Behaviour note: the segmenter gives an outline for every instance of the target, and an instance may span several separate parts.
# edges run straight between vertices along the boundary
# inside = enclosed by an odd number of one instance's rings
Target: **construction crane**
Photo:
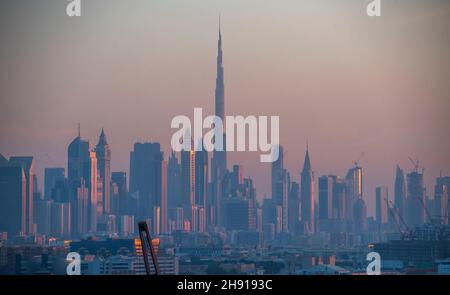
[[[159,265],[157,259],[157,257],[155,251],[153,247],[152,240],[149,232],[147,223],[144,221],[138,223],[139,233],[144,261],[146,272],[147,275],[151,275],[151,269],[148,258],[149,254],[147,247],[149,247],[153,265],[155,271],[154,275],[159,275],[160,273]]]
[[[411,157],[408,156],[409,161],[411,162],[414,168],[414,172],[418,172],[419,170],[419,161],[418,159],[414,161]]]
[[[361,153],[358,158],[354,161],[354,164],[356,167],[359,166],[359,162],[363,156],[364,156],[365,152],[361,152]]]
[[[411,238],[412,236],[411,230],[409,228],[403,219],[400,213],[398,211],[396,215],[395,216],[393,210],[395,207],[392,202],[391,202],[386,198],[384,198],[385,201],[389,211],[391,214],[391,216],[395,223],[397,228],[403,239],[406,238]],[[405,234],[405,230],[402,230],[399,220],[400,220],[406,230],[406,232]],[[398,219],[395,217],[398,216]]]

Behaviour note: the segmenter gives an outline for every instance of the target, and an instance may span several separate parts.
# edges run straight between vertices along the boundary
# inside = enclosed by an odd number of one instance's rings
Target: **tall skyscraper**
[[[332,175],[327,176],[326,175],[319,177],[318,183],[319,197],[319,211],[318,209],[319,227],[320,231],[329,231],[331,227],[330,221],[333,217],[333,198],[334,186],[336,182],[337,177]]]
[[[111,155],[111,151],[104,132],[104,130],[102,127],[101,133],[99,137],[99,140],[95,148],[97,159],[98,171],[101,178],[102,186],[102,210],[105,215],[111,212],[110,197],[110,189],[111,173],[110,169]]]
[[[33,218],[33,194],[34,190],[33,186],[34,168],[34,164],[33,157],[29,156],[30,157],[10,157],[9,161],[9,165],[13,167],[21,167],[25,176],[25,199],[22,203],[22,212],[25,216],[25,230],[24,234],[33,234],[34,227]]]
[[[97,197],[98,191],[97,179],[98,181],[97,168],[97,164],[96,153],[90,149],[89,141],[82,139],[78,130],[78,136],[68,145],[68,175],[69,191],[71,206],[71,219],[72,234],[77,237],[83,234],[87,231],[94,232],[97,230],[97,211],[98,201]],[[83,207],[78,206],[87,206],[87,208]],[[86,196],[89,199],[85,200]]]
[[[272,196],[277,206],[281,206],[282,210],[282,231],[287,232],[288,230],[288,202],[289,188],[288,173],[284,167],[284,151],[282,146],[279,146],[279,156],[277,160],[272,163],[271,171],[272,183]]]
[[[376,194],[375,192],[376,198],[376,221],[380,227],[382,227],[388,223],[388,209],[389,211],[388,202],[388,188],[384,186],[379,186],[381,187],[376,187]]]
[[[181,151],[181,176],[182,186],[181,184],[182,192],[182,205],[189,209],[195,202],[195,178],[196,180],[195,171],[196,166],[195,163],[196,158],[195,155],[195,150],[189,151]],[[186,217],[187,212],[185,212]]]
[[[204,208],[206,205],[207,196],[208,188],[208,153],[204,150],[202,151],[196,151],[195,154],[195,205],[200,206]]]
[[[367,208],[363,198],[361,197],[355,201],[353,208],[354,224],[354,231],[359,234],[364,234],[367,230]]]
[[[180,207],[182,203],[181,198],[181,170],[178,158],[175,152],[172,151],[170,155],[168,160],[167,175],[168,201],[168,207],[169,211],[175,212],[173,208]],[[174,219],[176,218],[171,218]]]
[[[319,177],[319,182],[318,186],[319,192],[319,220],[326,220],[332,218],[333,208],[333,186],[336,181],[337,177],[332,175],[328,176],[324,175],[324,176]]]
[[[300,191],[299,184],[296,182],[291,182],[290,185],[288,200],[288,229],[291,234],[296,234],[298,229],[298,225],[300,221]],[[262,231],[262,226],[261,229]]]
[[[395,180],[394,187],[394,204],[398,214],[402,216],[402,218],[406,218],[407,208],[407,197],[406,184],[404,172],[400,167],[401,166],[397,165],[396,170]]]
[[[55,186],[57,181],[60,181],[65,179],[65,169],[63,168],[45,168],[44,179],[44,199],[49,200],[51,199],[52,191],[53,190]]]
[[[215,115],[219,117],[225,123],[225,109],[224,78],[224,69],[223,65],[222,44],[222,38],[220,26],[220,19],[219,21],[219,37],[218,42],[217,65],[216,83],[215,94]],[[218,168],[222,175],[227,168],[227,158],[226,151],[214,151],[214,158],[217,169]],[[224,139],[223,143],[225,148],[225,140],[226,136],[225,133],[223,135]]]
[[[411,227],[419,226],[425,223],[425,208],[426,204],[425,193],[425,189],[423,183],[423,174],[419,173],[417,169],[408,174],[407,175],[407,182],[408,204],[408,222]]]
[[[225,150],[226,144],[226,134],[223,132],[222,136],[224,151],[218,151],[214,150],[211,162],[211,174],[213,206],[211,207],[215,210],[208,214],[213,225],[219,225],[223,219],[220,215],[221,214],[222,192],[222,181],[226,174],[227,170],[227,155]],[[217,65],[215,96],[215,115],[220,118],[224,123],[225,113],[224,76],[222,48],[222,38],[220,24],[220,18],[219,21],[219,35],[218,42]],[[216,135],[220,137],[220,134]]]
[[[435,191],[435,203],[434,214],[437,221],[441,224],[445,225],[449,224],[449,209],[450,187],[450,176],[444,176],[446,177],[439,176],[441,177],[436,178]]]
[[[130,154],[130,193],[138,195],[139,203],[139,209],[138,216],[139,220],[145,220],[149,218],[153,219],[154,217],[155,207],[161,206],[162,184],[162,169],[163,153],[161,150],[159,143],[134,143],[134,149]],[[151,228],[155,228],[152,225]]]
[[[161,173],[161,191],[160,212],[160,231],[163,233],[168,233],[168,188],[167,175],[168,175],[167,171],[168,167],[167,166],[167,162],[163,159],[161,166],[162,164]]]
[[[25,234],[27,229],[26,206],[27,199],[26,188],[26,178],[22,167],[18,166],[14,167],[8,166],[0,166],[0,232],[7,232],[9,237],[13,237],[22,233]]]
[[[301,217],[302,225],[304,233],[309,234],[313,234],[315,230],[314,225],[314,203],[315,205],[314,196],[314,175],[311,166],[309,154],[309,150],[307,148],[305,155],[304,164],[303,169],[301,173],[301,183],[300,187],[301,191]]]
[[[345,213],[347,214],[346,218],[349,223],[352,223],[354,216],[354,209],[355,203],[358,199],[362,199],[363,195],[363,175],[362,168],[355,161],[355,166],[349,169],[346,176],[347,183],[349,187],[346,194],[346,206],[349,210]]]
[[[126,172],[112,172],[111,177],[111,209],[113,214],[120,215],[127,215],[130,213],[129,210],[128,191],[127,186],[127,179]]]

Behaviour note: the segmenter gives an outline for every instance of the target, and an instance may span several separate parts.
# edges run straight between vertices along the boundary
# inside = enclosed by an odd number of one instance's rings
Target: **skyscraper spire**
[[[222,46],[221,23],[219,14],[219,35],[218,42],[217,65],[216,87],[215,92],[215,112],[217,116],[224,120],[224,72],[223,65]]]
[[[315,202],[314,197],[314,175],[312,171],[308,147],[305,154],[304,166],[301,174],[301,193],[301,218],[303,230],[305,234],[310,234],[314,233],[315,228],[314,221],[314,206]]]
[[[212,224],[219,225],[221,221],[220,213],[221,214],[220,206],[221,200],[221,184],[222,180],[226,174],[227,168],[227,155],[225,150],[221,151],[214,150],[212,160],[211,178],[213,190],[212,197],[215,208],[214,210]],[[225,112],[224,99],[224,74],[222,50],[221,20],[219,13],[219,29],[217,59],[217,71],[215,93],[215,115],[221,119],[224,123]],[[222,137],[223,146],[226,146],[226,136],[223,132]]]
[[[303,171],[307,171],[311,170],[311,165],[310,160],[308,146],[305,154],[305,155]]]

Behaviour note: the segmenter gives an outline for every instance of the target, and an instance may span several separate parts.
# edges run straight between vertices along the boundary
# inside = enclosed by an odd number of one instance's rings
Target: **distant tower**
[[[275,202],[277,206],[282,206],[282,231],[287,233],[289,224],[288,217],[288,202],[289,188],[288,173],[284,167],[284,151],[282,147],[283,146],[279,146],[279,156],[277,160],[272,163],[271,171],[272,181],[272,197]]]
[[[103,128],[102,128],[98,143],[95,149],[97,157],[98,171],[100,175],[102,183],[103,193],[103,198],[102,202],[103,206],[102,210],[104,214],[110,213],[111,211],[110,185],[111,177],[110,163],[111,159],[111,151],[108,143],[107,142],[105,133]]]
[[[362,168],[355,161],[355,166],[349,169],[346,176],[347,183],[349,187],[346,196],[345,204],[346,203],[348,209],[346,213],[347,215],[346,217],[347,221],[352,221],[354,216],[354,211],[352,215],[352,207],[353,209],[357,200],[362,199],[363,195],[363,175]]]
[[[416,169],[407,175],[407,182],[408,204],[408,217],[407,219],[410,226],[419,226],[425,223],[425,215],[426,211],[425,207],[425,188],[423,184],[423,173],[418,173],[420,172]]]
[[[222,180],[226,173],[227,169],[227,155],[225,150],[226,144],[226,136],[223,132],[223,143],[224,151],[214,151],[212,159],[211,180],[212,180],[215,209],[213,213],[213,224],[217,225],[220,221],[220,208],[221,198],[220,193]],[[222,38],[220,24],[220,16],[219,18],[219,35],[218,42],[217,65],[215,97],[215,115],[224,121],[225,113],[224,78],[224,74],[222,50]]]
[[[303,227],[305,233],[311,234],[314,233],[314,175],[311,166],[308,147],[305,154],[304,164],[303,169],[301,173],[301,184],[300,188],[301,192],[301,219]]]
[[[380,227],[381,228],[387,224],[388,222],[388,209],[389,211],[388,204],[388,188],[384,186],[378,186],[380,187],[376,187],[376,194],[375,192],[376,200],[375,198],[376,206],[376,219],[377,223]]]
[[[401,166],[397,165],[396,170],[394,189],[394,197],[395,207],[397,208],[398,212],[402,217],[402,218],[406,218],[406,197],[407,199],[406,185],[404,171],[399,167]]]
[[[25,186],[25,200],[22,200],[22,218],[26,218],[22,220],[22,224],[25,224],[25,230],[24,234],[34,234],[33,217],[33,194],[34,190],[33,186],[34,168],[34,161],[32,156],[27,157],[10,157],[9,165],[13,167],[21,167],[26,180],[24,184]]]
[[[69,191],[71,206],[71,220],[72,233],[76,238],[87,231],[95,232],[97,219],[96,213],[97,211],[97,162],[96,153],[90,150],[90,146],[89,141],[81,139],[80,132],[80,128],[78,128],[78,136],[68,145],[68,165],[67,169],[69,186]]]
[[[137,196],[139,205],[138,211],[138,216],[139,220],[144,220],[151,218],[154,225],[160,223],[160,220],[156,220],[158,216],[154,215],[158,212],[156,208],[161,206],[162,190],[162,170],[163,154],[159,143],[145,142],[147,143],[135,143],[133,151],[130,154],[130,193]],[[154,229],[155,225],[150,227]]]

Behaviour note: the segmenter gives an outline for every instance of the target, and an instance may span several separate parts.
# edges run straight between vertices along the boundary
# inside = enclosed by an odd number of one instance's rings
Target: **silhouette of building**
[[[301,183],[300,187],[301,193],[301,220],[304,234],[313,234],[315,230],[314,219],[314,203],[315,205],[314,196],[314,175],[311,166],[309,152],[307,148],[305,155],[304,164],[303,169],[301,173]]]
[[[130,154],[130,194],[136,194],[139,201],[138,218],[140,220],[152,219],[152,223],[159,222],[154,219],[155,207],[161,207],[162,187],[162,169],[163,153],[161,150],[159,143],[149,143],[134,143],[134,149]],[[150,228],[154,228],[152,225]]]
[[[325,175],[319,177],[318,181],[319,199],[319,209],[318,213],[319,227],[320,231],[329,231],[331,227],[330,223],[333,217],[333,198],[334,186],[336,182],[337,177],[333,175]]]
[[[288,199],[288,231],[292,234],[296,234],[298,230],[300,219],[300,191],[299,184],[296,182],[290,182],[290,187]]]
[[[34,234],[33,211],[33,196],[34,190],[33,186],[34,182],[33,180],[34,174],[34,164],[33,157],[29,156],[30,157],[10,157],[9,162],[9,166],[14,167],[18,167],[22,168],[25,178],[25,200],[22,201],[22,215],[25,219],[25,229],[24,234]]]
[[[63,168],[45,168],[44,177],[44,199],[49,200],[52,198],[52,190],[54,189],[57,182],[65,179],[65,169]]]
[[[425,189],[423,185],[423,174],[418,172],[417,169],[407,175],[407,182],[408,204],[408,224],[412,227],[421,225],[425,223],[425,208],[426,204],[425,199]]]
[[[398,213],[398,214],[402,216],[402,218],[406,218],[407,212],[407,197],[406,184],[404,172],[400,167],[401,166],[397,165],[396,170],[395,180],[394,187],[394,205]]]
[[[107,214],[111,212],[110,188],[111,176],[111,170],[110,166],[111,158],[111,151],[104,132],[104,129],[102,128],[98,143],[95,148],[96,155],[97,159],[98,172],[101,180],[102,194],[102,210],[103,214]]]
[[[272,162],[271,170],[272,182],[272,196],[277,206],[281,206],[282,210],[282,231],[287,232],[288,230],[288,207],[289,185],[289,177],[288,173],[284,167],[284,151],[282,146],[278,146],[279,150],[279,156],[277,161]]]
[[[27,221],[26,217],[27,213],[26,208],[27,196],[26,183],[27,183],[25,174],[21,166],[0,166],[0,232],[7,232],[8,237],[13,237],[22,233],[25,234],[27,230]],[[4,161],[3,164],[7,164]]]
[[[211,162],[211,182],[212,202],[214,211],[208,213],[212,225],[219,225],[223,219],[221,216],[222,190],[222,181],[227,172],[227,155],[225,147],[226,147],[226,135],[224,131],[222,134],[218,134],[215,136],[222,136],[223,150],[214,150]],[[225,115],[225,105],[224,82],[224,69],[223,64],[222,41],[222,37],[220,25],[220,18],[219,21],[219,31],[217,59],[216,88],[215,86],[215,115],[221,119],[224,123]]]
[[[182,206],[181,195],[181,170],[178,158],[176,154],[172,151],[169,157],[168,162],[167,173],[168,203],[168,207],[169,211],[173,210],[174,208]]]
[[[69,196],[71,204],[71,216],[72,220],[71,225],[72,229],[71,234],[78,237],[88,232],[96,232],[97,228],[98,185],[97,183],[98,179],[97,162],[96,153],[90,149],[89,141],[81,139],[80,130],[77,137],[68,145],[68,174]]]
[[[438,223],[446,225],[449,224],[449,206],[450,180],[450,176],[444,176],[446,177],[439,176],[441,177],[436,178],[434,203],[435,201],[434,210],[434,216]]]
[[[376,221],[380,228],[385,227],[388,222],[388,217],[389,219],[388,212],[389,209],[388,204],[388,188],[384,186],[378,186],[380,187],[376,187],[376,193],[375,191],[376,198],[375,203],[376,201]]]
[[[111,213],[118,215],[125,215],[130,214],[129,207],[127,180],[126,172],[112,172],[111,177],[111,188],[110,192],[111,200]]]

